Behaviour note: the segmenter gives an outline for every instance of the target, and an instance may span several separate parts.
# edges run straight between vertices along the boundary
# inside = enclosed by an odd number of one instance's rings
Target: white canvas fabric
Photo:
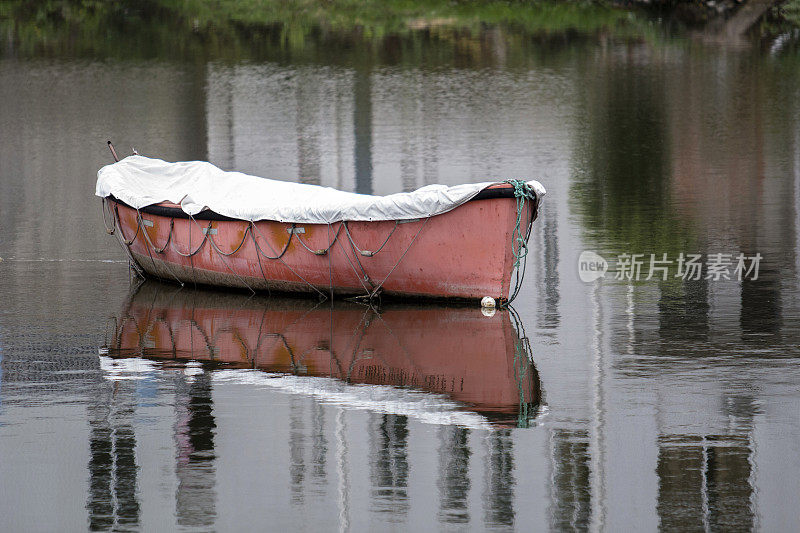
[[[429,185],[412,192],[380,196],[362,195],[320,186],[260,178],[237,172],[226,172],[207,162],[171,162],[134,155],[99,169],[95,195],[102,197],[112,195],[136,209],[164,201],[180,204],[184,212],[193,216],[206,208],[224,216],[251,221],[272,220],[291,223],[324,224],[344,221],[408,220],[442,214],[464,203],[495,182],[488,182],[453,186]],[[537,181],[529,182],[540,199],[545,193],[544,187]]]

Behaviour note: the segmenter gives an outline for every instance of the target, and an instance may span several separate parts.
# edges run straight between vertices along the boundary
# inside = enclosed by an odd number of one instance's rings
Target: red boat
[[[540,382],[525,339],[514,330],[513,311],[500,310],[489,317],[476,308],[431,306],[393,306],[378,312],[371,307],[345,302],[321,306],[299,299],[249,298],[240,295],[206,291],[171,290],[166,286],[148,281],[125,302],[106,350],[111,357],[141,357],[166,361],[194,360],[209,364],[305,376],[333,378],[352,384],[387,385],[441,394],[462,406],[458,409],[480,414],[494,425],[525,425],[538,413],[541,397]]]
[[[177,203],[161,201],[135,207],[117,197],[114,186],[98,186],[98,194],[104,198],[104,215],[109,233],[115,233],[127,251],[132,264],[142,272],[164,280],[207,285],[248,288],[254,290],[299,291],[375,296],[381,293],[400,296],[480,299],[488,296],[502,303],[517,293],[524,269],[521,265],[541,196],[545,194],[524,181],[489,184],[472,192],[470,197],[431,216],[408,218],[414,209],[387,215],[396,219],[375,220],[370,210],[412,199],[418,193],[431,195],[430,189],[386,197],[351,195],[368,220],[344,219],[318,223],[232,217],[201,204],[204,208],[193,214]],[[185,192],[170,192],[179,203]],[[299,205],[315,215],[314,205]],[[445,197],[457,188],[444,189],[440,196]],[[157,195],[135,200],[146,203]],[[318,187],[333,194],[350,195]],[[308,189],[310,185],[292,184]]]

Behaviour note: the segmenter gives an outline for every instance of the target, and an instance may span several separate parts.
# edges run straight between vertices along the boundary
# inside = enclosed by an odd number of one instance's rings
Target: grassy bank
[[[380,36],[390,33],[399,33],[437,26],[476,28],[481,25],[504,25],[535,33],[572,31],[582,33],[602,31],[616,32],[631,29],[633,17],[626,11],[591,2],[533,2],[523,1],[509,2],[486,0],[457,1],[447,0],[296,0],[274,1],[252,0],[190,0],[184,4],[184,12],[193,15],[200,24],[214,24],[218,21],[225,20],[244,25],[280,23],[299,28],[320,26],[343,31],[359,26],[366,35]]]
[[[532,38],[560,39],[593,38],[646,39],[656,33],[652,23],[627,11],[604,4],[583,1],[409,0],[24,0],[0,1],[0,52],[11,47],[15,53],[34,56],[63,55],[93,57],[161,57],[237,59],[269,57],[282,53],[308,56],[342,54],[350,61],[385,60],[361,56],[382,54],[388,48],[399,49],[403,58],[424,54],[444,57],[485,55],[488,41],[502,44],[510,55]],[[401,37],[400,44],[388,42],[396,37]]]
[[[79,23],[91,26],[93,22],[130,19],[183,21],[195,31],[210,29],[225,30],[232,25],[243,27],[279,25],[300,32],[320,28],[336,31],[350,31],[356,28],[367,37],[378,37],[434,27],[477,29],[487,26],[500,26],[534,34],[572,33],[587,34],[603,34],[621,37],[632,37],[649,33],[652,26],[640,13],[619,7],[613,0],[282,0],[0,0],[0,19],[35,24],[45,30],[51,25]],[[800,0],[787,0],[772,10],[771,18],[789,26],[800,27]]]
[[[334,53],[359,54],[374,53],[387,38],[403,37],[404,53],[440,53],[430,47],[432,41],[444,48],[440,55],[477,54],[469,50],[485,49],[487,40],[502,41],[509,51],[522,47],[532,38],[592,38],[659,41],[668,29],[642,13],[612,6],[611,0],[533,1],[519,0],[97,0],[0,0],[0,52],[13,48],[14,52],[32,55],[50,55],[209,58],[255,58],[283,50],[307,54],[333,54],[325,48],[332,43],[340,47]],[[761,30],[766,34],[782,32],[800,22],[800,0],[789,0],[771,12],[772,22],[765,23]]]
[[[208,29],[227,30],[231,25],[242,27],[279,25],[301,31],[319,28],[341,31],[357,29],[369,38],[442,26],[475,29],[489,25],[501,25],[532,33],[560,33],[565,32],[590,33],[635,34],[637,30],[636,18],[630,12],[601,3],[582,1],[560,1],[430,0],[194,0],[12,0],[0,3],[0,18],[25,23],[34,23],[44,31],[59,24],[88,26],[100,30],[99,23],[131,19],[184,21],[196,32]]]

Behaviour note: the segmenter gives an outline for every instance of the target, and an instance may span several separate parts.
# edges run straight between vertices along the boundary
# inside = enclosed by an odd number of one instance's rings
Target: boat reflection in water
[[[314,397],[319,401],[386,413],[406,415],[429,422],[478,427],[527,427],[540,411],[541,387],[526,338],[516,332],[522,329],[514,311],[499,310],[489,317],[479,308],[416,305],[391,306],[380,310],[350,302],[315,304],[306,300],[250,297],[244,295],[173,288],[148,281],[130,294],[119,316],[109,325],[107,354],[100,362],[108,373],[125,372],[126,358],[143,358],[167,361],[195,361],[217,368],[213,379],[256,383]]]

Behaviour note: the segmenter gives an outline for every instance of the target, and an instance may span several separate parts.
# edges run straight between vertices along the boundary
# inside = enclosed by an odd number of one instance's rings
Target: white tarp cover
[[[293,223],[320,224],[348,221],[402,220],[421,218],[445,213],[464,203],[495,182],[488,182],[453,186],[429,185],[412,192],[380,196],[362,195],[320,186],[260,178],[237,172],[226,172],[207,162],[171,162],[134,155],[99,169],[95,193],[102,198],[112,195],[136,209],[164,201],[180,204],[184,212],[193,216],[206,208],[224,216],[251,221],[270,220]],[[544,187],[535,181],[529,181],[539,199],[546,193]]]

